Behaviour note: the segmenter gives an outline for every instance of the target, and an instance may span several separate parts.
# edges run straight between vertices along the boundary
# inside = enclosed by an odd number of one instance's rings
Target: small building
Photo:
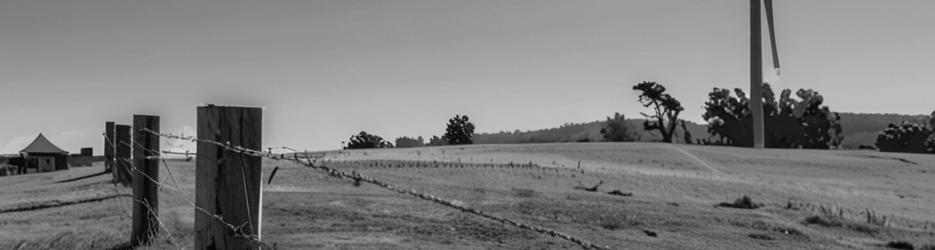
[[[93,156],[93,148],[89,147],[85,147],[80,149],[81,155],[81,156],[85,156],[89,157]]]
[[[68,152],[63,150],[52,143],[40,133],[35,140],[22,150],[21,149],[20,154],[25,160],[25,169],[35,168],[37,172],[48,172],[68,169]]]

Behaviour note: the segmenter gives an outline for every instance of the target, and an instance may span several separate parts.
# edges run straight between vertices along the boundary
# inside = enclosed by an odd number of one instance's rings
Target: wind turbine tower
[[[751,46],[750,57],[751,55],[750,72],[750,106],[753,116],[753,148],[765,148],[764,118],[762,99],[762,86],[763,82],[762,61],[761,24],[761,0],[750,0]],[[773,24],[772,0],[763,0],[765,3],[772,53],[774,67],[777,73],[779,73],[779,64]]]

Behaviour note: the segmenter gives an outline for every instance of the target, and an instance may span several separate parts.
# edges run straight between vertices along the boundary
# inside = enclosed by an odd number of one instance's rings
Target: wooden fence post
[[[114,164],[114,146],[112,141],[114,140],[114,121],[106,121],[105,124],[104,152],[105,162],[105,172],[112,172]]]
[[[242,236],[251,235],[259,239],[261,231],[261,158],[227,150],[218,145],[197,141],[196,174],[196,205],[205,211],[195,211],[195,249],[260,249],[260,244]],[[247,149],[261,150],[261,132],[262,110],[258,108],[234,107],[225,107],[209,105],[197,108],[197,139],[227,143],[231,146],[241,146]],[[235,233],[229,226],[240,227]]]
[[[135,144],[148,150],[137,149],[133,150],[133,179],[132,183],[133,189],[133,219],[131,231],[131,244],[137,246],[150,244],[158,233],[158,210],[159,206],[158,193],[158,184],[153,181],[159,181],[159,165],[158,159],[148,157],[158,157],[160,148],[159,137],[151,133],[142,131],[142,129],[148,129],[156,132],[160,131],[159,116],[133,115],[133,140]]]
[[[129,161],[131,156],[131,149],[129,143],[132,143],[130,137],[130,125],[115,125],[115,167],[115,181],[124,185],[124,186],[128,186],[132,180],[130,175],[131,165]]]

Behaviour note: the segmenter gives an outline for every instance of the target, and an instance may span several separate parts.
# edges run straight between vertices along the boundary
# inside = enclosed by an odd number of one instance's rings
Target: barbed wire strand
[[[165,231],[170,242],[172,244],[178,249],[183,249],[183,248],[180,244],[176,242],[174,236],[165,225],[159,218],[158,214],[155,213],[149,203],[150,202],[145,202],[135,198],[130,198],[133,200],[142,204],[147,207],[147,208],[149,212],[153,216],[160,227]]]
[[[253,231],[255,228],[252,223],[252,217],[250,207],[250,202],[249,195],[247,190],[246,175],[245,170],[246,166],[246,162],[245,158],[243,154],[239,154],[240,161],[241,163],[240,167],[243,190],[245,205],[247,212],[246,214],[248,219],[247,221],[250,226],[249,230]]]
[[[242,229],[245,225],[236,226],[228,222],[220,215],[212,213],[203,208],[197,206],[190,200],[184,197],[178,196],[174,196],[185,201],[188,205],[196,210],[213,218],[232,231],[236,237],[248,239],[263,248],[272,249],[276,249],[276,248],[260,240],[259,236],[243,233]],[[159,186],[160,188],[175,191],[181,194],[187,194],[182,191],[180,186],[174,177],[171,170],[168,165],[167,161],[162,157],[155,157],[161,159],[163,164],[175,186],[174,188],[164,184],[160,181],[156,180],[144,172],[136,168],[129,168],[135,171],[142,174],[145,178]],[[146,148],[142,144],[135,143],[135,148],[158,154],[153,150]],[[121,160],[130,163],[130,159],[122,157],[115,157],[115,159]],[[127,143],[124,143],[125,145],[134,146]],[[151,159],[148,156],[147,159]]]
[[[609,249],[609,247],[599,246],[579,238],[551,229],[534,225],[530,225],[495,216],[478,210],[455,204],[455,203],[435,196],[419,192],[414,189],[410,190],[402,189],[376,179],[364,176],[355,171],[349,173],[333,168],[321,165],[314,164],[310,158],[306,158],[306,162],[301,161],[296,157],[289,159],[276,158],[261,151],[244,148],[240,146],[231,146],[229,141],[224,143],[191,137],[185,137],[161,133],[144,128],[139,131],[147,132],[162,137],[206,143],[218,146],[226,150],[252,156],[270,159],[276,161],[292,161],[308,167],[326,172],[330,175],[342,179],[350,179],[356,182],[365,182],[370,183],[382,188],[402,194],[408,195],[456,209],[464,212],[493,220],[501,223],[544,234],[572,242],[586,249]]]
[[[210,216],[232,231],[236,237],[243,238],[250,240],[264,248],[275,249],[275,248],[264,242],[260,241],[258,236],[242,233],[242,229],[245,225],[238,226],[228,222],[220,215],[212,213],[203,208],[196,206],[193,201],[181,196],[173,196],[178,199],[182,199],[191,207],[197,211]],[[149,180],[164,189],[174,191],[183,194],[187,194],[176,184],[175,188],[169,186],[161,182],[155,180],[151,177],[144,173],[140,172]],[[118,158],[127,162],[128,158]],[[167,163],[163,162],[166,164],[166,168],[168,168]]]

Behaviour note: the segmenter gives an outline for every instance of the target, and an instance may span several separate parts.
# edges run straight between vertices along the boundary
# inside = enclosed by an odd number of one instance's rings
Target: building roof
[[[68,152],[63,150],[52,143],[47,139],[40,133],[35,140],[26,147],[19,152],[23,153],[36,154],[36,153],[43,154],[68,154]]]

